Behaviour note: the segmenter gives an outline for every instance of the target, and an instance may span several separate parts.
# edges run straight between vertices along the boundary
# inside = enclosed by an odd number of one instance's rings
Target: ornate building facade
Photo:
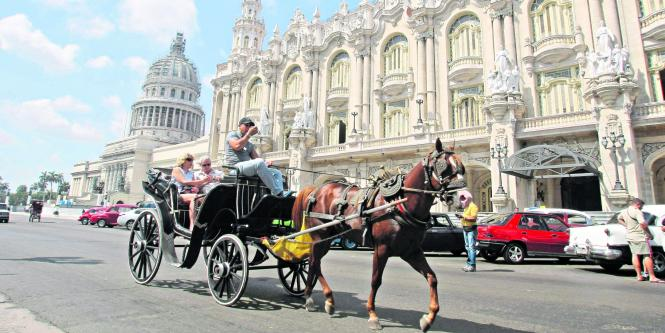
[[[116,141],[108,143],[99,159],[95,161],[85,161],[74,165],[70,195],[76,197],[78,202],[97,203],[104,198],[106,202],[115,202],[119,200],[130,202],[142,201],[144,197],[141,181],[145,179],[146,170],[154,164],[154,155],[158,147],[172,147],[184,143],[188,144],[204,135],[205,115],[198,103],[200,96],[200,86],[197,68],[184,56],[185,40],[182,34],[178,33],[172,43],[170,53],[152,64],[142,87],[142,94],[132,106],[128,135]],[[101,188],[103,196],[98,196],[93,194],[95,188]]]
[[[624,206],[631,196],[640,196],[650,203],[665,203],[665,85],[665,5],[662,1],[572,0],[398,0],[362,1],[353,11],[342,1],[336,14],[324,22],[317,9],[310,21],[297,9],[283,34],[275,27],[266,48],[262,48],[265,29],[259,0],[245,0],[233,30],[233,50],[227,62],[217,65],[208,151],[219,164],[223,159],[225,138],[243,116],[253,117],[260,127],[260,134],[254,137],[264,157],[289,168],[290,185],[295,189],[312,182],[312,175],[297,169],[342,173],[360,183],[381,166],[399,166],[406,170],[419,161],[438,136],[462,155],[467,165],[467,182],[482,210],[506,210],[541,205],[589,210],[610,210]]]

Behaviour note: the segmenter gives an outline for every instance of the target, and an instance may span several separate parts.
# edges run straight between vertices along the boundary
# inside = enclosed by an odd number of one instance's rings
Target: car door
[[[549,217],[544,216],[542,219],[547,227],[550,237],[548,241],[547,252],[554,254],[564,254],[564,247],[568,245],[569,241],[569,236],[568,227],[561,221],[553,216]]]
[[[445,216],[432,216],[432,227],[426,231],[424,239],[422,243],[422,249],[425,251],[448,251],[450,242],[450,231],[449,224]]]
[[[539,215],[523,214],[519,222],[518,227],[523,241],[527,247],[527,252],[548,252],[550,235],[549,231]]]

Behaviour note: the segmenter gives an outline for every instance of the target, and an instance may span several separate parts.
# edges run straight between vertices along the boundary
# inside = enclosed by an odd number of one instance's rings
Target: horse
[[[431,217],[430,210],[437,196],[443,199],[451,182],[463,177],[464,167],[461,158],[450,149],[444,151],[441,141],[437,138],[434,149],[430,152],[406,174],[402,176],[397,193],[386,197],[381,191],[368,199],[366,205],[362,205],[362,200],[355,200],[355,204],[349,204],[347,198],[361,196],[370,192],[355,185],[341,182],[329,182],[319,186],[306,186],[297,195],[292,212],[292,216],[296,230],[300,230],[304,222],[307,229],[330,221],[322,216],[334,216],[343,218],[373,207],[377,208],[393,202],[395,205],[375,211],[368,216],[348,219],[343,223],[311,232],[312,246],[309,258],[309,274],[306,280],[304,293],[306,311],[317,311],[311,295],[316,278],[321,285],[325,299],[325,311],[331,315],[335,313],[335,304],[332,291],[321,270],[321,261],[330,248],[331,239],[343,232],[349,232],[344,237],[350,237],[359,243],[362,238],[362,227],[367,228],[374,251],[372,267],[371,288],[367,303],[368,321],[369,327],[375,331],[382,328],[375,310],[375,298],[382,281],[382,275],[389,257],[398,256],[426,278],[430,291],[429,312],[421,317],[419,322],[421,330],[425,332],[430,329],[439,310],[436,275],[429,265],[421,247],[413,244],[421,244]]]

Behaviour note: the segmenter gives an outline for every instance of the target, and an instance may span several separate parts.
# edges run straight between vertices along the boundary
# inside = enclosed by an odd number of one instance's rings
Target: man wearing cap
[[[250,138],[254,135],[258,133],[258,129],[250,117],[243,117],[239,122],[239,130],[230,132],[226,139],[226,164],[230,166],[234,166],[238,168],[241,175],[248,176],[258,176],[271,191],[272,195],[285,197],[291,195],[291,191],[283,192],[283,178],[282,174],[279,170],[268,167],[272,165],[272,161],[265,161],[261,159],[255,149],[254,144],[250,142]]]

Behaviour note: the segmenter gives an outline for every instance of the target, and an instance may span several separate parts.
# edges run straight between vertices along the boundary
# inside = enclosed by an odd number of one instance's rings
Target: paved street
[[[12,303],[11,307],[0,307],[0,319],[35,321],[42,326],[52,325],[66,332],[241,332],[368,332],[365,302],[369,287],[371,252],[334,250],[325,259],[324,270],[335,293],[338,311],[332,319],[325,312],[307,313],[302,307],[303,299],[286,296],[274,270],[251,271],[245,297],[233,308],[218,306],[208,292],[202,260],[192,270],[181,270],[164,264],[150,286],[141,286],[133,282],[127,267],[126,243],[130,232],[123,229],[103,229],[81,225],[72,220],[44,218],[42,223],[28,223],[25,215],[13,214],[9,224],[0,224],[0,303]],[[437,273],[442,310],[432,332],[577,332],[662,331],[665,326],[664,305],[665,286],[634,282],[630,266],[615,275],[605,274],[599,267],[578,262],[568,265],[560,265],[551,260],[532,260],[521,266],[480,262],[478,272],[474,274],[461,272],[465,258],[446,255],[429,256],[429,262]],[[416,332],[419,318],[427,308],[428,289],[424,280],[399,259],[389,261],[377,302],[385,332]],[[12,308],[31,312],[34,318],[8,315]],[[322,305],[322,296],[318,288],[315,293],[317,304]],[[0,332],[12,331],[12,321],[3,329],[0,321]]]

